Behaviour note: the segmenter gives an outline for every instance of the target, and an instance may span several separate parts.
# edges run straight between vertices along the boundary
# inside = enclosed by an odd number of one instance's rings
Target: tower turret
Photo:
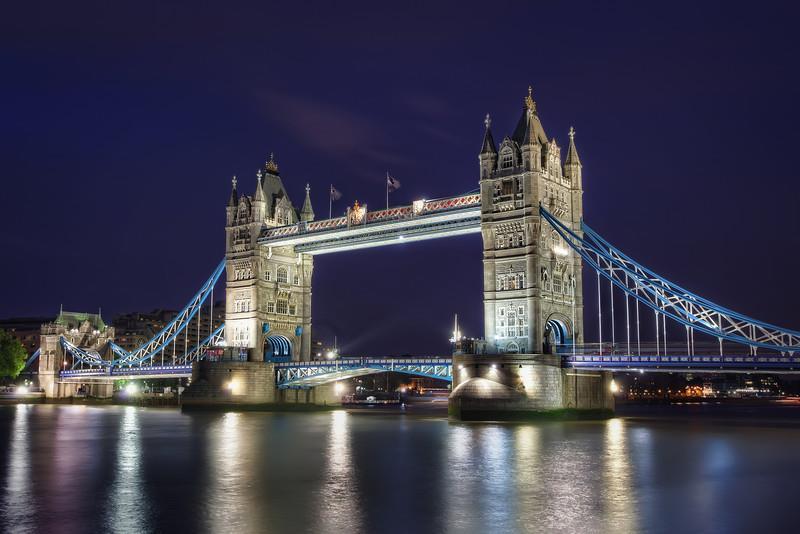
[[[310,186],[311,185],[307,184],[305,190],[306,190],[306,194],[303,206],[300,215],[300,220],[302,221],[309,222],[314,220],[314,212],[311,204],[310,195]]]
[[[227,224],[228,226],[232,225],[235,215],[238,202],[237,179],[235,175],[231,179],[232,188],[228,203],[226,209]]]
[[[491,116],[487,113],[484,121],[485,127],[485,131],[481,151],[479,155],[479,159],[481,171],[481,179],[488,178],[496,167],[497,161],[497,150],[491,131]]]
[[[575,131],[573,127],[570,127],[569,134],[569,146],[564,166],[564,176],[569,179],[573,187],[580,189],[582,189],[582,165],[580,161],[574,141]]]
[[[262,223],[266,217],[266,200],[262,185],[262,174],[260,169],[257,174],[257,182],[252,203],[252,214],[254,222]]]

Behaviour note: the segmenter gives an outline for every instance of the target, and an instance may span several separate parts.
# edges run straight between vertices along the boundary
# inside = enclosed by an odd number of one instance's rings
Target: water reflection
[[[312,531],[325,532],[362,532],[363,519],[351,443],[351,417],[346,411],[333,411],[331,416],[326,447],[324,453],[326,464],[322,484],[317,523]]]
[[[628,449],[625,423],[622,419],[616,418],[607,421],[605,430],[603,482],[603,492],[605,504],[605,519],[607,530],[613,530],[621,532],[633,532],[638,531],[638,516],[636,510],[636,502],[637,496],[634,490],[632,481],[630,453]]]
[[[5,517],[6,531],[22,532],[32,530],[36,511],[36,507],[32,505],[33,501],[29,449],[29,420],[31,408],[26,405],[17,405],[11,432],[8,465],[3,502],[3,513]]]
[[[243,424],[244,413],[229,412],[224,414],[221,418],[215,421],[210,433],[211,440],[209,449],[211,465],[210,487],[206,497],[209,529],[213,532],[251,532],[257,530],[258,520],[257,512],[259,504],[248,490],[252,485],[255,467],[250,456],[251,446],[255,436],[248,434]]]
[[[143,452],[141,448],[141,431],[139,418],[140,412],[136,407],[124,407],[122,420],[119,426],[116,453],[115,474],[108,506],[106,512],[106,524],[109,531],[126,533],[148,531],[150,522],[150,512],[147,491],[142,479],[141,459]],[[81,429],[75,428],[76,433]]]

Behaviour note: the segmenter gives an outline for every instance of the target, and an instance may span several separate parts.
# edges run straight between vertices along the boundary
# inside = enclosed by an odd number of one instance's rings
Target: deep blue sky
[[[728,307],[789,327],[800,328],[797,230],[800,181],[797,165],[799,91],[797,12],[791,4],[737,3],[426,2],[349,4],[288,2],[148,3],[27,1],[4,6],[0,24],[0,148],[3,190],[0,316],[54,314],[61,302],[70,310],[104,310],[104,314],[183,305],[224,254],[224,209],[233,173],[248,194],[254,187],[256,170],[273,150],[292,198],[299,203],[307,181],[318,216],[326,216],[328,183],[345,193],[339,207],[356,200],[382,206],[384,173],[388,168],[403,184],[393,203],[455,194],[476,188],[484,113],[491,112],[496,140],[513,129],[530,83],[546,130],[564,146],[572,124],[584,169],[586,221],[610,240],[654,270]],[[458,311],[468,335],[482,335],[480,236],[476,235],[316,258],[313,317],[319,333],[337,333],[350,351],[431,353],[445,350],[453,313]]]

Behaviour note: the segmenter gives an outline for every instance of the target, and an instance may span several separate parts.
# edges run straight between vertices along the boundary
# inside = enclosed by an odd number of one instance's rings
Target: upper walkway
[[[270,247],[294,246],[296,251],[308,254],[320,254],[387,245],[480,232],[480,194],[472,193],[443,199],[415,201],[412,205],[397,207],[376,211],[368,211],[366,206],[349,208],[347,216],[273,228],[264,231],[259,239],[259,244]]]

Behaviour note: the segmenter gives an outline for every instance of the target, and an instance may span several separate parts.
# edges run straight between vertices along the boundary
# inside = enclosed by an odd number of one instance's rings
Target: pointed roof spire
[[[490,129],[491,123],[491,116],[487,113],[484,121],[485,127],[485,132],[483,140],[482,147],[480,154],[497,154],[496,146]]]
[[[528,93],[524,99],[524,104],[522,114],[515,128],[512,139],[520,145],[540,143],[543,146],[549,141],[536,111],[536,104],[532,96],[532,87],[528,86]]]
[[[253,199],[256,201],[265,201],[265,197],[264,192],[262,186],[262,175],[260,169],[257,174],[257,183]]]
[[[565,165],[575,164],[580,166],[581,164],[574,141],[575,131],[571,125],[568,135],[569,135],[569,146],[567,156],[565,161]]]
[[[232,189],[228,205],[231,207],[235,207],[238,203],[237,180],[235,174],[232,178]]]
[[[312,221],[314,218],[314,212],[311,204],[310,195],[310,186],[311,185],[307,184],[305,189],[306,193],[304,203],[301,210],[300,219],[303,221]]]

